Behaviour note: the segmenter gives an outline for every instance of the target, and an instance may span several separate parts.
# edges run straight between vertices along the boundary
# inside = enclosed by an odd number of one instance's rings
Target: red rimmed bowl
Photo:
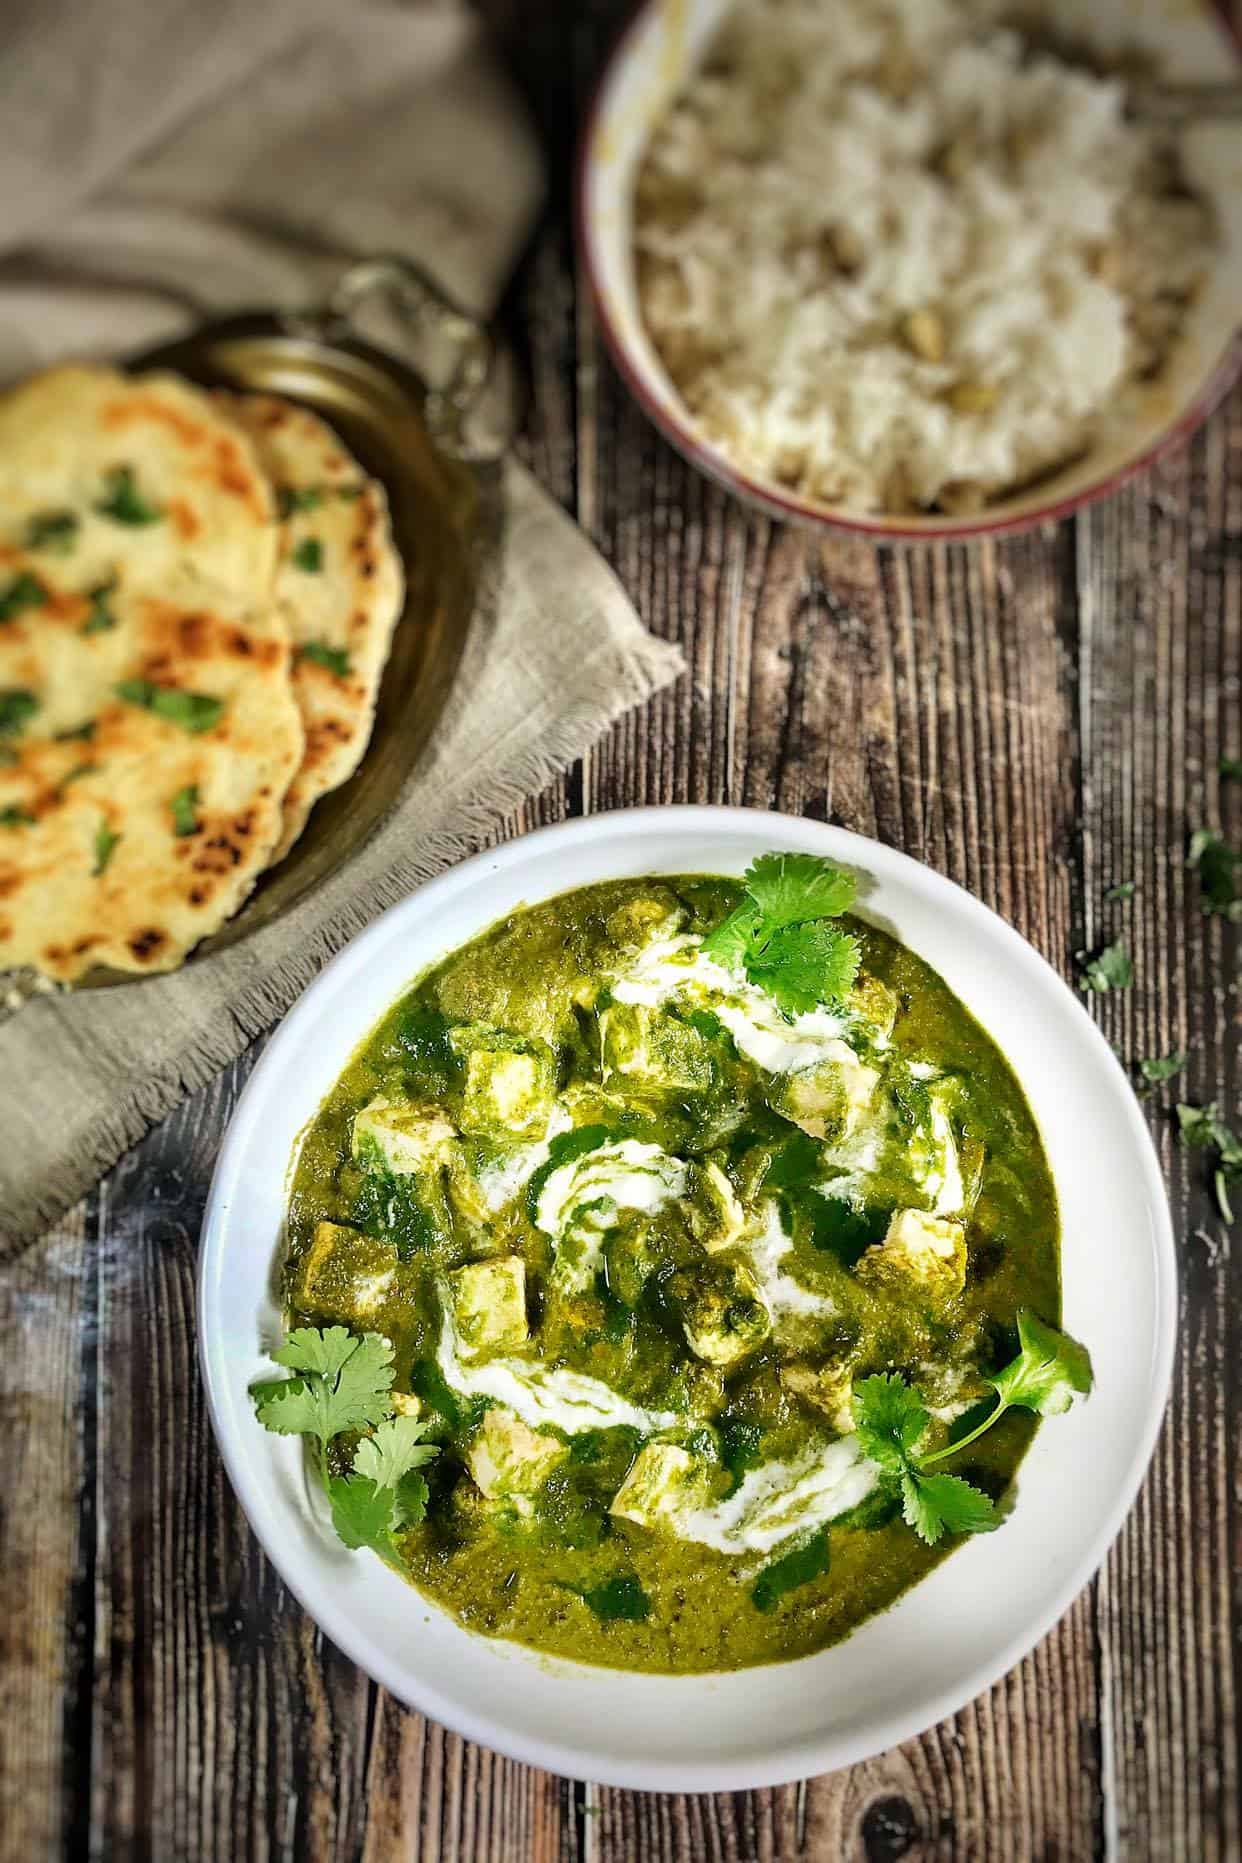
[[[696,427],[647,334],[638,303],[632,243],[632,192],[635,173],[653,130],[700,62],[731,0],[645,0],[614,48],[594,100],[579,151],[576,207],[579,247],[605,340],[626,383],[655,425],[692,464],[743,499],[781,519],[904,541],[975,537],[1019,531],[1065,515],[1111,491],[1198,427],[1230,384],[1242,360],[1242,126],[1227,121],[1197,124],[1183,138],[1184,162],[1191,181],[1215,206],[1220,230],[1220,249],[1161,375],[1107,422],[1088,454],[1031,486],[966,516],[869,514],[806,497],[775,481],[749,475]],[[1087,19],[1079,0],[1050,0],[1042,9],[1050,24],[1110,55],[1142,53],[1170,80],[1219,79],[1242,55],[1210,0],[1096,0]]]

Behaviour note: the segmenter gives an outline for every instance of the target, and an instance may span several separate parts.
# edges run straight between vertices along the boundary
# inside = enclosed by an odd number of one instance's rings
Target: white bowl
[[[1017,531],[1067,514],[1113,489],[1199,426],[1237,373],[1242,292],[1242,126],[1235,122],[1200,123],[1183,138],[1187,171],[1194,184],[1215,205],[1221,228],[1220,252],[1162,375],[1142,396],[1137,414],[1115,419],[1081,460],[972,516],[870,516],[793,492],[777,482],[750,476],[697,429],[647,334],[639,309],[633,263],[631,198],[635,171],[653,129],[696,68],[731,0],[646,0],[611,54],[579,147],[577,186],[578,241],[602,330],[619,371],[650,418],[691,463],[738,495],[778,518],[860,532],[891,540],[981,536]],[[1157,71],[1169,80],[1218,80],[1239,63],[1240,51],[1212,0],[1091,0],[1044,0],[1040,13],[1067,34],[1108,55],[1131,51],[1152,56]]]
[[[471,1738],[552,1771],[633,1788],[711,1791],[781,1783],[867,1758],[952,1713],[1014,1665],[1057,1620],[1099,1564],[1129,1509],[1153,1448],[1171,1378],[1177,1279],[1169,1215],[1155,1156],[1135,1098],[1114,1056],[1074,995],[1024,940],[964,891],[900,853],[837,828],[754,810],[677,807],[609,813],[544,830],[470,860],[386,912],[323,972],[282,1024],[252,1074],[223,1142],[207,1212],[200,1261],[198,1338],[210,1410],[229,1476],[259,1538],[288,1585],[331,1638],[395,1696]],[[1064,1324],[1091,1349],[1097,1379],[1092,1397],[1041,1428],[1021,1470],[1015,1511],[1000,1531],[964,1544],[907,1596],[837,1647],[798,1661],[709,1676],[640,1675],[570,1664],[466,1632],[369,1554],[348,1554],[309,1510],[298,1444],[261,1429],[247,1392],[280,1328],[272,1293],[293,1147],[358,1043],[418,973],[514,908],[596,880],[677,872],[742,873],[755,855],[775,847],[823,854],[872,876],[863,910],[930,961],[1003,1048],[1026,1090],[1046,1144],[1064,1217]]]

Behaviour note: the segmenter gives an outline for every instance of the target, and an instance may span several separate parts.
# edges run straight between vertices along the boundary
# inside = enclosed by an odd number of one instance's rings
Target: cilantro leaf
[[[403,1476],[396,1487],[395,1516],[397,1527],[402,1528],[418,1524],[424,1517],[429,1497],[428,1484],[422,1475],[412,1471]],[[436,1453],[434,1446],[429,1446],[432,1454]]]
[[[133,527],[145,526],[161,520],[163,512],[143,498],[137,489],[133,467],[121,464],[105,473],[105,487],[103,497],[94,507],[97,513],[118,523]]]
[[[751,1597],[755,1607],[764,1612],[771,1611],[788,1592],[810,1582],[828,1571],[830,1564],[830,1547],[828,1527],[823,1527],[807,1541],[763,1567],[752,1586]]]
[[[1132,879],[1126,879],[1111,886],[1104,892],[1104,899],[1108,902],[1123,902],[1133,898],[1137,890],[1137,883]]]
[[[314,537],[306,537],[299,541],[291,553],[290,559],[294,566],[305,572],[312,573],[319,572],[323,566],[323,547],[321,541]]]
[[[195,734],[212,729],[218,721],[224,709],[223,701],[215,697],[157,685],[146,679],[136,678],[120,682],[115,688],[117,696]]]
[[[56,786],[57,795],[63,795],[69,786],[89,774],[96,773],[101,767],[97,762],[85,761],[77,764],[68,770]]]
[[[366,1548],[374,1551],[388,1563],[400,1565],[400,1557],[392,1536],[394,1495],[391,1490],[377,1485],[366,1476],[355,1475],[328,1477],[327,1488],[334,1528],[345,1545],[352,1550]]]
[[[1016,1316],[1021,1350],[1015,1359],[991,1380],[1005,1406],[1021,1406],[1046,1417],[1068,1411],[1076,1394],[1088,1395],[1092,1387],[1092,1370],[1088,1351],[1070,1337],[1045,1324],[1027,1309],[1021,1309]]]
[[[0,826],[11,828],[24,825],[33,825],[37,818],[28,810],[20,805],[10,804],[0,809]]]
[[[341,1325],[324,1329],[296,1328],[272,1358],[299,1375],[283,1384],[267,1381],[252,1390],[259,1419],[265,1427],[284,1433],[307,1433],[316,1437],[323,1451],[332,1436],[383,1422],[391,1414],[392,1349],[387,1340],[377,1334],[354,1335]]]
[[[39,709],[39,702],[34,693],[24,689],[11,688],[0,690],[0,736],[19,734],[28,721]]]
[[[174,833],[177,837],[185,837],[196,833],[200,825],[197,811],[200,798],[198,786],[191,783],[174,794],[171,799]]]
[[[1179,1051],[1160,1058],[1143,1058],[1139,1063],[1140,1070],[1145,1080],[1151,1083],[1158,1083],[1168,1080],[1184,1069],[1189,1058],[1187,1052]]]
[[[883,1467],[899,1471],[913,1453],[928,1424],[929,1414],[919,1393],[898,1374],[876,1374],[855,1384],[853,1391],[855,1430],[864,1453]]]
[[[1231,847],[1215,829],[1201,828],[1192,835],[1186,865],[1198,869],[1204,913],[1222,915],[1232,921],[1242,920],[1242,888],[1239,883],[1242,872],[1242,854]]]
[[[75,544],[80,524],[78,516],[70,510],[53,510],[34,514],[27,523],[24,547],[33,552],[45,552],[63,555],[69,554]]]
[[[0,623],[7,623],[26,610],[43,608],[49,600],[48,591],[39,578],[28,572],[21,572],[12,578],[0,594]]]
[[[816,856],[803,853],[771,853],[758,858],[744,875],[747,892],[758,907],[770,930],[820,919],[835,917],[849,910],[855,900],[857,888],[854,876]]]
[[[109,604],[109,599],[116,589],[117,578],[113,577],[87,591],[90,607],[87,617],[80,630],[83,636],[89,636],[115,628],[118,622]]]
[[[54,734],[54,741],[58,742],[81,741],[89,741],[93,739],[96,729],[96,721],[89,720],[77,727],[65,729]]]
[[[1218,761],[1218,772],[1225,779],[1242,781],[1242,757],[1230,757],[1222,754]]]
[[[422,1441],[430,1422],[406,1415],[396,1415],[379,1422],[371,1435],[360,1442],[354,1457],[354,1470],[382,1488],[397,1489],[404,1476],[422,1466],[438,1453],[437,1445]]]
[[[1085,974],[1078,984],[1082,991],[1101,993],[1130,987],[1134,979],[1133,966],[1123,940],[1118,940],[1091,956],[1084,952],[1079,953],[1079,961],[1085,963]]]
[[[772,853],[755,860],[745,877],[747,895],[703,941],[703,953],[726,967],[743,970],[750,980],[769,992],[787,1015],[795,1015],[840,998],[854,983],[862,956],[857,939],[826,922],[848,908],[857,892],[854,877],[813,855]]]
[[[701,948],[704,954],[727,968],[740,968],[747,950],[762,920],[762,914],[754,902],[746,899],[733,909],[717,927],[704,938]]]
[[[323,503],[325,492],[324,487],[317,485],[299,487],[279,485],[276,492],[278,516],[285,520],[294,513],[314,509]]]
[[[1225,1223],[1233,1224],[1234,1213],[1230,1192],[1232,1186],[1242,1182],[1242,1144],[1219,1116],[1217,1105],[1213,1102],[1202,1108],[1180,1102],[1177,1107],[1180,1135],[1184,1143],[1194,1148],[1215,1149],[1219,1155],[1213,1174],[1213,1188],[1218,1207]]]
[[[104,873],[119,842],[123,838],[121,834],[113,830],[108,822],[104,819],[97,828],[94,839],[94,863],[92,869],[92,877],[100,877]]]
[[[1000,1514],[989,1497],[960,1477],[942,1474],[929,1475],[913,1469],[903,1474],[901,1487],[904,1519],[928,1545],[935,1545],[945,1533],[954,1534],[989,1531],[1000,1525]]]
[[[324,641],[312,640],[299,645],[295,657],[299,660],[308,660],[343,678],[348,676],[351,670],[350,656],[346,649],[333,647]]]
[[[784,1011],[794,1014],[812,1011],[821,1003],[841,999],[853,985],[861,963],[861,951],[857,938],[828,924],[817,922],[788,926],[775,932],[762,952],[749,955],[745,965],[750,979],[767,989]]]

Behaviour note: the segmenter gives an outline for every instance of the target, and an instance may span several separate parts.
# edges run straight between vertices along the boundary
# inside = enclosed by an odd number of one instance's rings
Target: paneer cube
[[[613,1003],[599,1013],[602,1071],[604,1082],[619,1076],[630,1086],[655,1092],[682,1092],[706,1089],[712,1082],[712,1061],[709,1047],[699,1032],[662,1011],[639,1004]]]
[[[746,1214],[725,1172],[712,1161],[696,1167],[690,1187],[690,1194],[683,1207],[687,1224],[695,1238],[708,1253],[717,1253],[728,1249],[738,1241],[746,1228]]]
[[[449,1159],[457,1135],[455,1127],[438,1108],[419,1104],[399,1104],[380,1096],[355,1114],[352,1145],[354,1159],[365,1168],[381,1168],[395,1175],[420,1175],[436,1169]]]
[[[534,1430],[513,1412],[501,1407],[491,1407],[485,1414],[466,1457],[468,1471],[487,1502],[506,1505],[522,1514],[530,1513],[533,1497],[568,1453],[567,1446],[555,1436]]]
[[[398,1254],[390,1242],[362,1235],[356,1230],[323,1220],[317,1225],[311,1243],[292,1271],[289,1287],[290,1304],[300,1311],[362,1331],[366,1331],[396,1286]]]
[[[539,1137],[545,1132],[553,1103],[554,1077],[551,1055],[510,1049],[475,1047],[466,1056],[461,1122],[463,1130],[476,1137],[499,1139],[506,1136]]]
[[[862,1063],[844,1042],[836,1042],[831,1055],[812,1065],[789,1073],[779,1078],[771,1096],[771,1107],[813,1138],[836,1144],[846,1137],[872,1105],[879,1076],[876,1070]]]
[[[523,1347],[529,1338],[525,1297],[525,1262],[516,1255],[465,1265],[448,1276],[452,1294],[454,1327],[463,1356],[478,1358]]]
[[[781,1383],[797,1397],[826,1417],[833,1427],[843,1434],[848,1433],[854,1426],[852,1369],[847,1362],[830,1362],[820,1366],[798,1363],[782,1365],[780,1373]]]
[[[698,1467],[692,1455],[677,1445],[651,1442],[645,1445],[636,1457],[610,1505],[609,1513],[646,1527],[656,1527],[697,1498],[700,1484]]]
[[[664,890],[659,893],[635,896],[613,910],[607,918],[606,929],[610,940],[622,949],[633,950],[647,942],[657,930],[666,936],[675,931],[686,916],[671,891]]]
[[[727,1263],[694,1288],[682,1301],[682,1328],[691,1351],[702,1361],[715,1366],[731,1366],[762,1343],[771,1330],[771,1316],[748,1269],[738,1263]]]
[[[885,1038],[890,1037],[900,1008],[898,994],[879,979],[863,972],[859,976],[849,996],[849,1007],[877,1034]]]
[[[860,1279],[922,1295],[930,1304],[943,1304],[961,1293],[965,1283],[966,1257],[965,1230],[960,1222],[943,1219],[913,1208],[893,1211],[884,1240],[868,1249],[860,1259],[856,1271]]]
[[[423,1415],[424,1408],[422,1401],[414,1394],[393,1390],[390,1394],[394,1412],[399,1415],[416,1419]]]

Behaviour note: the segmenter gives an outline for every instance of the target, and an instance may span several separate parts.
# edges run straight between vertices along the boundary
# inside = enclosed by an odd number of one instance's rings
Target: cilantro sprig
[[[393,1352],[388,1340],[377,1334],[354,1335],[341,1325],[322,1329],[307,1327],[294,1329],[272,1358],[294,1374],[287,1379],[261,1380],[250,1389],[259,1422],[271,1432],[309,1437],[337,1535],[349,1549],[369,1548],[398,1570],[403,1565],[394,1535],[422,1519],[429,1496],[425,1478],[418,1472],[439,1450],[423,1440],[428,1423],[415,1417],[392,1414]],[[328,1457],[333,1439],[363,1431],[346,1474],[334,1472]]]
[[[1226,1223],[1232,1224],[1234,1216],[1230,1192],[1233,1187],[1242,1184],[1242,1143],[1220,1116],[1217,1104],[1212,1102],[1202,1107],[1180,1102],[1176,1108],[1181,1139],[1188,1147],[1217,1151],[1218,1157],[1213,1173],[1213,1187],[1220,1214]]]
[[[703,941],[703,953],[730,969],[741,970],[751,982],[770,993],[785,1014],[796,1015],[842,999],[856,980],[861,958],[858,939],[829,922],[851,908],[857,891],[854,877],[817,856],[798,853],[773,853],[757,858],[745,875],[746,896]]]
[[[1011,1408],[1024,1408],[1042,1416],[1061,1414],[1093,1387],[1090,1360],[1085,1348],[1023,1308],[1017,1315],[1020,1349],[1016,1357],[989,1381],[996,1393],[996,1403],[978,1425],[941,1449],[921,1454],[918,1449],[931,1415],[920,1392],[897,1373],[872,1375],[854,1387],[855,1428],[863,1451],[900,1488],[904,1520],[930,1546],[944,1535],[989,1531],[1001,1524],[1001,1513],[990,1497],[959,1476],[931,1471],[977,1441]]]
[[[1199,872],[1202,909],[1205,914],[1222,916],[1233,922],[1242,921],[1242,853],[1228,844],[1217,830],[1205,827],[1194,831],[1189,844],[1187,865]]]

